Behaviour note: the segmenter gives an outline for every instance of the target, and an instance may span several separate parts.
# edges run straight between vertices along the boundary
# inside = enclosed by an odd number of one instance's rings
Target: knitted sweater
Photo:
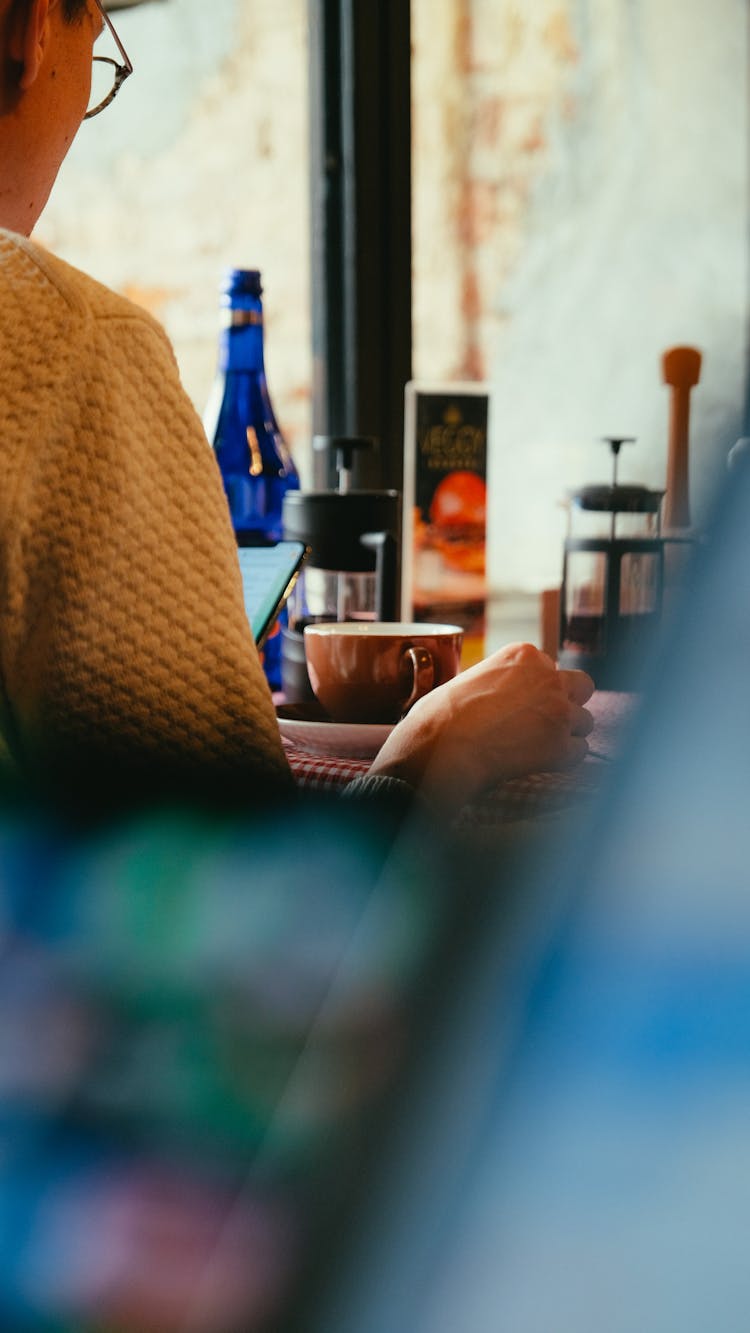
[[[121,776],[158,785],[172,778],[227,779],[247,791],[285,789],[291,781],[270,696],[244,611],[238,560],[220,475],[198,419],[181,386],[173,354],[165,333],[147,313],[21,237],[0,230],[0,747],[22,772],[62,785]]]

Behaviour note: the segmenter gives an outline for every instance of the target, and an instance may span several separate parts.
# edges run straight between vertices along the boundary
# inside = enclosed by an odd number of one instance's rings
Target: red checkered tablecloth
[[[462,821],[484,825],[565,809],[598,790],[609,760],[615,758],[625,729],[635,712],[637,697],[630,694],[597,691],[588,706],[595,719],[595,728],[588,740],[597,757],[591,756],[575,770],[565,773],[542,773],[500,784],[463,811]],[[344,757],[319,756],[285,743],[288,758],[297,782],[306,789],[329,791],[340,789],[355,778],[369,771],[369,761]]]
[[[368,771],[369,761],[354,759],[316,756],[296,748],[287,742],[284,742],[288,759],[297,783],[307,789],[328,791],[342,788],[350,781]]]

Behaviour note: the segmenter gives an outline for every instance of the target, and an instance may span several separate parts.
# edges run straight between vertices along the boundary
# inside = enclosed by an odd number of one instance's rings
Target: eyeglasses
[[[122,58],[122,64],[107,56],[93,56],[92,92],[91,97],[93,104],[85,114],[84,119],[92,118],[101,112],[113,101],[125,79],[133,73],[133,66],[111,21],[104,9],[100,0],[94,0]],[[114,74],[109,70],[108,66],[112,67]]]

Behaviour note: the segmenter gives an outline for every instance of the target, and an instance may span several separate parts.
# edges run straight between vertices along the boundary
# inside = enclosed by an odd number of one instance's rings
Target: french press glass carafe
[[[350,483],[354,450],[371,446],[369,437],[316,437],[315,448],[327,447],[335,451],[339,478],[338,491],[288,492],[283,505],[284,536],[306,543],[310,552],[288,603],[288,625],[282,628],[282,688],[288,702],[295,703],[314,699],[306,668],[303,636],[305,625],[327,621],[398,620],[400,493],[394,490],[351,490]]]
[[[558,662],[562,667],[586,669],[599,689],[632,690],[637,680],[638,661],[653,638],[660,616],[662,603],[664,542],[660,531],[660,509],[663,492],[636,485],[618,485],[617,463],[620,446],[633,441],[623,438],[608,438],[614,459],[612,484],[587,485],[568,496],[569,528],[564,547]]]

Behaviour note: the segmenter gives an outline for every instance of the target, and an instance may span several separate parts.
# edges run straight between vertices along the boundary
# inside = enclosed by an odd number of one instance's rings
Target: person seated
[[[33,243],[29,238],[88,107],[94,44],[108,23],[99,0],[0,0],[0,629],[0,756],[18,775],[56,794],[117,788],[145,797],[175,787],[211,792],[229,786],[239,801],[289,793],[293,785],[271,698],[246,618],[234,537],[218,468],[197,415],[182,387],[173,351],[162,328],[144,311]],[[447,807],[470,798],[488,783],[539,769],[558,769],[579,761],[586,754],[592,681],[580,672],[562,671],[530,645],[512,645],[425,697],[393,732],[358,789],[371,792],[402,782]]]

